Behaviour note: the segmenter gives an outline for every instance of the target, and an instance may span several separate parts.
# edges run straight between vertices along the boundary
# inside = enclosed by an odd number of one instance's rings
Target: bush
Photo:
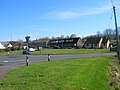
[[[9,52],[10,50],[10,48],[5,49],[6,52]]]
[[[0,50],[0,52],[5,52],[5,50]]]

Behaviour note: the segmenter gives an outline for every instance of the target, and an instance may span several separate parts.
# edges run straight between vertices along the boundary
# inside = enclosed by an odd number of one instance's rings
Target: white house
[[[10,44],[9,43],[7,47],[9,48],[11,48],[14,47]]]
[[[6,49],[0,42],[0,50]]]

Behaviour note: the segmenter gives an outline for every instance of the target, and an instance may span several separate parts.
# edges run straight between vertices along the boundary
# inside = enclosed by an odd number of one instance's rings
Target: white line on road
[[[16,60],[14,61],[3,61],[4,63],[13,62],[21,62],[26,60]]]
[[[2,61],[6,63],[9,61]]]

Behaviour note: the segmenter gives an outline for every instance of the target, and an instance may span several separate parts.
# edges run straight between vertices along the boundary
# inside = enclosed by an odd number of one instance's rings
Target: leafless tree
[[[76,34],[73,34],[69,37],[71,38],[75,38],[76,36]]]

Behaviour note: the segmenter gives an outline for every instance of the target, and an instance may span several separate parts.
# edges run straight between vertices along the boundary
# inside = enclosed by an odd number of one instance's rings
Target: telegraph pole
[[[114,15],[115,23],[116,34],[117,44],[117,56],[120,64],[120,54],[119,41],[119,36],[117,26],[117,22],[116,13],[116,9],[115,8],[117,7],[113,6]]]

